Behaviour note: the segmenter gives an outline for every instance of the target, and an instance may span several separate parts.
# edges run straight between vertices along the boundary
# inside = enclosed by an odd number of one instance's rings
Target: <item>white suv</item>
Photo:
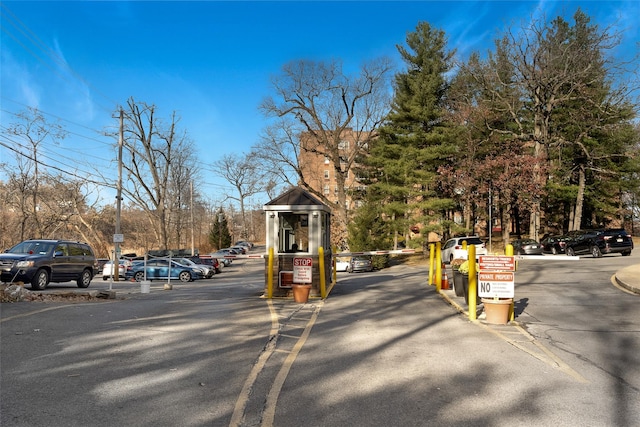
[[[462,248],[463,241],[467,241],[467,245],[474,245],[476,248],[476,259],[481,255],[487,255],[487,250],[484,242],[477,236],[466,236],[464,237],[458,237],[447,240],[441,249],[441,260],[445,263],[449,263],[454,259],[467,259],[468,254],[467,250]]]

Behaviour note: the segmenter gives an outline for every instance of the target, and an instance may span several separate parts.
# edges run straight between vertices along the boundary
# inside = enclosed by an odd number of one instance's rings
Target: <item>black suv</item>
[[[44,290],[50,282],[65,282],[75,280],[80,288],[88,287],[97,269],[97,261],[89,244],[64,240],[26,240],[0,254],[0,280],[7,283],[18,282],[30,283],[33,290]]]
[[[567,255],[572,256],[579,254],[590,254],[594,257],[600,257],[604,254],[613,253],[620,253],[624,256],[629,256],[634,246],[632,238],[628,235],[624,229],[607,229],[603,230],[596,230],[586,231],[566,242],[565,251]]]

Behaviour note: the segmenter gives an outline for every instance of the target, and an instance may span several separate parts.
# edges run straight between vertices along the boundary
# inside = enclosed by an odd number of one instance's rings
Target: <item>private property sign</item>
[[[480,271],[478,274],[478,296],[486,298],[491,298],[495,297],[502,298],[514,298],[514,272],[492,272]]]
[[[478,287],[478,296],[486,298],[514,298],[514,292],[515,258],[512,256],[479,256]]]
[[[312,258],[307,258],[295,257],[293,261],[293,283],[298,284],[303,284],[312,283]]]

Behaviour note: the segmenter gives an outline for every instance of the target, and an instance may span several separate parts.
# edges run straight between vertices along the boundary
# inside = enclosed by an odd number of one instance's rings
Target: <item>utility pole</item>
[[[113,240],[114,240],[115,252],[115,258],[113,261],[113,273],[115,281],[119,281],[119,261],[121,253],[121,247],[120,245],[123,241],[121,230],[121,218],[122,184],[122,168],[123,136],[123,121],[124,123],[123,114],[123,109],[120,108],[119,138],[118,149],[118,176],[116,202],[116,217],[115,232]]]
[[[191,233],[191,256],[195,256],[195,250],[194,229],[194,219],[193,198],[193,180],[191,180],[190,183],[190,205]]]

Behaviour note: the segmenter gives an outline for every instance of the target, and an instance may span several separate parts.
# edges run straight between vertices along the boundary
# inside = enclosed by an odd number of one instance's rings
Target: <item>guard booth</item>
[[[299,187],[295,187],[264,205],[263,209],[265,213],[266,223],[266,249],[273,248],[274,253],[273,268],[273,297],[287,297],[292,295],[292,287],[294,275],[294,258],[297,259],[297,276],[300,281],[300,272],[304,268],[305,277],[311,276],[307,281],[311,282],[310,296],[320,296],[319,248],[322,247],[324,252],[325,283],[330,283],[331,270],[330,227],[331,209],[310,193]],[[268,285],[268,259],[265,259],[265,293]],[[300,267],[302,260],[305,264]]]

